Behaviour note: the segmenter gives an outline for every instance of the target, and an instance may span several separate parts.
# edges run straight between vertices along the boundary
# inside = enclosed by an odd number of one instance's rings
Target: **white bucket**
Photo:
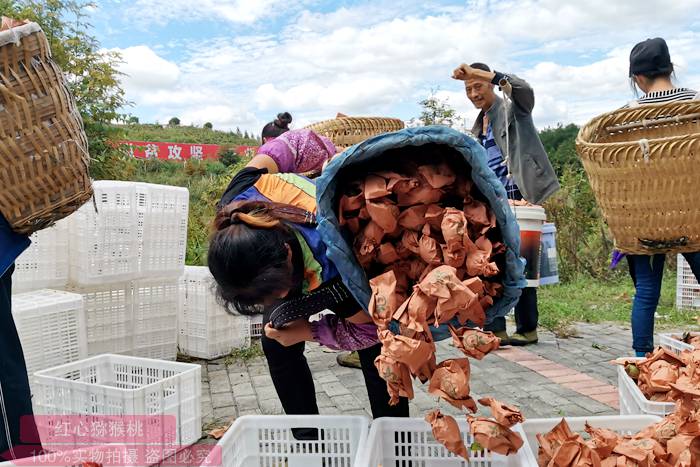
[[[558,266],[558,261],[556,245],[556,226],[552,223],[544,223],[542,228],[541,245],[540,274],[540,285],[549,285],[559,283]]]
[[[539,285],[540,271],[540,256],[542,227],[546,219],[546,214],[544,208],[536,205],[530,206],[511,206],[512,209],[520,228],[520,256],[526,260],[525,271],[525,275],[528,287],[536,287]]]

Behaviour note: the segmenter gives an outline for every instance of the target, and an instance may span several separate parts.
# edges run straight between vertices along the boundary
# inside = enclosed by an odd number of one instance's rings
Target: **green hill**
[[[175,126],[155,124],[134,124],[117,125],[116,127],[123,136],[124,140],[137,141],[170,142],[181,143],[206,144],[231,145],[260,145],[259,140],[249,137],[247,139],[245,134],[241,135],[240,132],[226,131],[190,126]]]

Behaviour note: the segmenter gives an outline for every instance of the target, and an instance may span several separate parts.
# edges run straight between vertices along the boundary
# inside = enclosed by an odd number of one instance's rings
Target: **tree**
[[[221,163],[228,167],[229,166],[235,164],[239,159],[238,155],[231,147],[219,152],[219,159]]]
[[[179,126],[180,124],[180,119],[177,117],[173,117],[169,120],[168,125],[171,126]]]
[[[213,124],[210,122],[206,122],[205,124],[204,122],[203,128],[211,130],[212,128],[213,130]]]
[[[139,118],[135,116],[130,116],[128,119],[128,123],[131,124],[139,124]]]
[[[440,125],[451,126],[454,124],[456,111],[450,107],[446,101],[437,98],[435,90],[431,90],[430,95],[425,99],[419,102],[422,108],[421,114],[419,118],[423,125]]]
[[[120,110],[128,104],[119,82],[120,74],[115,67],[122,59],[118,53],[103,50],[96,38],[90,34],[91,25],[86,22],[86,9],[95,7],[96,3],[77,0],[0,0],[0,15],[29,20],[36,22],[41,26],[47,38],[53,59],[64,73],[70,92],[74,97],[84,123],[89,145],[89,151],[94,162],[91,168],[97,167],[108,157],[115,154],[114,147],[108,140],[119,139],[119,131],[111,123],[125,120]]]
[[[251,139],[250,135],[248,134],[247,130],[245,131],[243,136],[246,140]]]

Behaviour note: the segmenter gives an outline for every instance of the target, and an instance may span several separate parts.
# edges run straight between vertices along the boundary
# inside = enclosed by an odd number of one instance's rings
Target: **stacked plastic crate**
[[[18,258],[13,291],[18,292],[47,287],[66,290],[82,296],[85,309],[84,333],[87,337],[87,354],[117,353],[163,359],[175,359],[177,354],[178,281],[183,272],[187,237],[188,190],[180,187],[116,181],[95,181],[94,186],[94,202],[90,202],[52,228],[41,231],[32,236],[33,245]]]
[[[181,353],[198,358],[212,359],[229,354],[234,348],[246,348],[250,346],[251,331],[248,317],[242,316],[234,316],[227,312],[222,305],[218,303],[213,292],[213,278],[207,267],[186,266],[184,274],[181,279],[180,290],[180,305],[178,317],[179,329],[178,346]]]
[[[688,263],[682,255],[678,253],[677,260],[677,277],[676,308],[700,308],[700,286]]]

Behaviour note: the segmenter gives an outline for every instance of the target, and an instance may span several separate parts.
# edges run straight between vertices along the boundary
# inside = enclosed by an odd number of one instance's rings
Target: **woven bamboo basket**
[[[340,153],[348,147],[361,142],[371,137],[379,134],[397,131],[405,127],[401,119],[374,117],[351,117],[339,114],[337,118],[323,121],[315,123],[306,127],[318,134],[328,137],[334,144]]]
[[[73,212],[93,195],[88,172],[87,140],[75,102],[68,90],[62,72],[52,60],[47,40],[37,23],[29,23],[0,32],[0,188],[0,210],[15,232],[28,234],[46,227]]]
[[[581,128],[576,140],[577,150],[591,183],[592,188],[619,250],[631,254],[644,254],[700,251],[700,206],[697,183],[700,178],[700,101],[680,101],[671,103],[645,105],[622,109],[596,117]]]
[[[375,117],[350,117],[339,113],[336,118],[315,123],[307,126],[306,128],[311,130],[318,134],[329,138],[333,143],[339,153],[351,146],[360,143],[369,138],[380,134],[392,132],[400,130],[404,128],[404,124],[402,120],[393,118]],[[321,172],[309,172],[302,175],[313,178],[319,175]]]

